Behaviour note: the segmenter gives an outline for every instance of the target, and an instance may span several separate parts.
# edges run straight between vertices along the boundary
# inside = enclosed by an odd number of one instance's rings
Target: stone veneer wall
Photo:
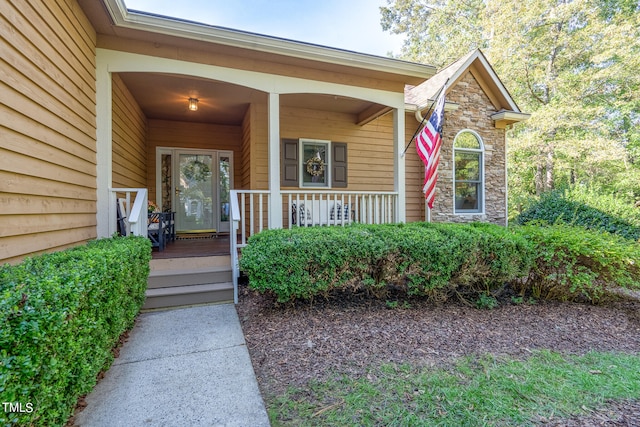
[[[493,105],[471,73],[467,72],[454,87],[450,89],[447,95],[447,101],[459,104],[459,108],[455,111],[446,111],[443,132],[444,139],[441,154],[436,196],[431,215],[432,222],[467,222],[478,221],[489,222],[505,226],[507,222],[506,202],[507,192],[505,161],[506,163],[506,154],[505,129],[496,129],[490,116],[497,112]],[[458,132],[465,129],[474,130],[482,138],[484,145],[484,174],[485,178],[484,193],[484,214],[454,214],[453,171],[453,141]]]

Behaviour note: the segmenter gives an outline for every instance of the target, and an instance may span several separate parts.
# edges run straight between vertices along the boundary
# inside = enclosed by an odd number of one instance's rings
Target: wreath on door
[[[182,167],[182,172],[186,179],[190,181],[203,182],[211,176],[211,171],[208,165],[201,161],[196,159],[196,160],[187,164]]]
[[[306,161],[306,170],[311,176],[317,177],[323,175],[325,170],[325,163],[320,157],[316,155]]]

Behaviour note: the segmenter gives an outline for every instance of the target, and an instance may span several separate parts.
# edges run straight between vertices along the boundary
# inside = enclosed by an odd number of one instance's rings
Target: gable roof
[[[496,121],[496,126],[500,127],[528,119],[530,115],[521,111],[497,75],[480,49],[476,49],[447,66],[426,81],[414,87],[407,86],[405,90],[405,99],[407,103],[413,105],[418,113],[432,104],[444,84],[448,82],[448,88],[452,87],[469,71],[471,72],[491,101],[498,112],[491,117]]]

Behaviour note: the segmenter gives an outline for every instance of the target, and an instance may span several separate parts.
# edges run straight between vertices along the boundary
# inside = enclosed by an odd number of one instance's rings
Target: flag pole
[[[409,147],[422,127],[425,121],[430,115],[436,102],[442,91],[446,86],[450,78],[448,78],[443,85],[438,91],[425,115],[423,116],[422,120],[418,126],[412,137],[402,153],[401,152],[401,157],[404,157]]]

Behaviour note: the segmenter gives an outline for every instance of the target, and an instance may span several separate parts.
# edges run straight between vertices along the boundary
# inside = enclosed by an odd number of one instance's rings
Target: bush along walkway
[[[3,325],[0,329],[0,401],[19,406],[0,412],[0,424],[48,426],[63,425],[72,412],[79,397],[89,392],[95,386],[97,374],[108,368],[113,360],[112,349],[118,344],[121,334],[131,327],[144,301],[152,249],[147,238],[130,237],[98,240],[81,247],[31,258],[18,265],[0,267],[0,317]]]

